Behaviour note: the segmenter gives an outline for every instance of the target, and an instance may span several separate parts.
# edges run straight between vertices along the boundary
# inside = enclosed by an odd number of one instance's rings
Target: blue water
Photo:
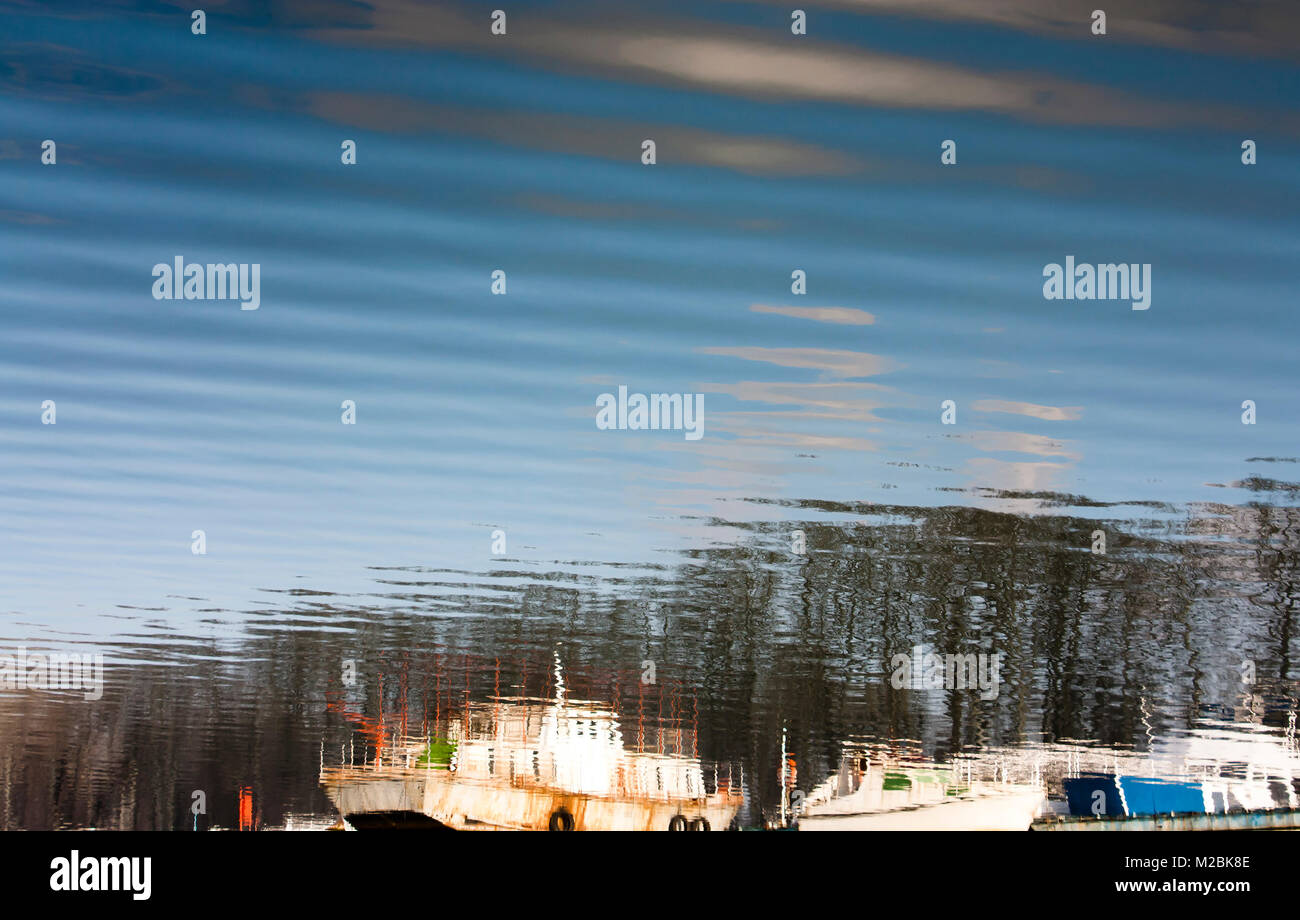
[[[1300,480],[1294,303],[1300,252],[1296,18],[1284,4],[1157,23],[1113,16],[1108,36],[1089,35],[1088,24],[1022,27],[966,11],[920,15],[899,4],[809,10],[809,35],[791,35],[787,7],[766,3],[513,3],[506,36],[489,34],[491,4],[378,3],[238,4],[207,9],[207,35],[191,34],[189,12],[158,3],[0,4],[0,634],[7,643],[88,636],[106,642],[146,621],[168,631],[242,634],[243,616],[297,586],[385,604],[373,566],[617,575],[616,563],[651,568],[736,540],[736,526],[814,517],[801,501],[982,508],[997,512],[1179,522],[1214,503],[1240,507],[1262,497],[1245,479]],[[1154,294],[1145,313],[1122,301],[1045,301],[1042,267],[1070,255],[1080,262],[1151,263]],[[260,263],[261,309],[243,312],[235,301],[154,300],[151,269],[180,255],[188,261]],[[704,393],[704,433],[597,430],[595,398],[623,384],[642,393]],[[943,140],[957,140],[958,165],[940,165]],[[1242,139],[1257,142],[1258,164],[1241,164]],[[357,164],[340,163],[342,140],[356,140]],[[657,164],[641,164],[643,139],[657,141]],[[41,164],[44,139],[57,141],[57,164]],[[356,401],[357,424],[340,423],[342,401]],[[1242,401],[1256,402],[1258,424],[1242,425]],[[807,272],[806,294],[791,293],[792,271]],[[508,273],[504,297],[489,289],[496,269]],[[956,425],[941,424],[943,401],[957,403]],[[42,425],[43,401],[57,403],[57,424]],[[205,531],[206,555],[191,553],[192,531]],[[505,531],[507,552],[492,554],[493,531]]]

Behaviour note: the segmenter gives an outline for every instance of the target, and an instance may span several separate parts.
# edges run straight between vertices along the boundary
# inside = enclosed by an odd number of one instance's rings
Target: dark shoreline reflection
[[[484,573],[377,567],[375,594],[364,597],[319,596],[307,589],[268,595],[284,601],[244,615],[245,635],[237,640],[168,634],[124,637],[103,649],[110,658],[104,700],[92,704],[71,693],[0,691],[0,826],[171,829],[283,825],[292,818],[334,813],[318,781],[323,764],[373,752],[388,731],[421,736],[495,698],[554,696],[556,656],[562,659],[567,693],[616,714],[624,744],[661,745],[683,729],[705,774],[722,764],[746,778],[737,824],[756,826],[780,808],[782,729],[795,788],[809,791],[839,769],[844,743],[903,744],[934,763],[994,750],[1044,751],[1072,743],[1170,764],[1187,739],[1220,738],[1195,754],[1229,772],[1249,770],[1230,741],[1265,742],[1282,768],[1296,761],[1299,509],[1266,504],[1201,506],[1144,520],[1116,521],[1061,515],[1015,515],[967,507],[922,508],[808,501],[774,504],[790,521],[739,525],[732,545],[696,549],[674,566],[655,569],[593,567],[589,576],[508,564]],[[897,690],[890,686],[890,660],[920,643],[943,653],[1001,654],[1000,692]],[[193,791],[204,790],[209,811],[196,819],[190,811]],[[1090,553],[1090,533],[1107,531],[1107,554]],[[790,532],[805,531],[807,555],[790,553]],[[345,660],[355,661],[356,685],[342,682]],[[1243,683],[1243,661],[1253,666],[1254,682]],[[656,682],[642,682],[651,661]]]

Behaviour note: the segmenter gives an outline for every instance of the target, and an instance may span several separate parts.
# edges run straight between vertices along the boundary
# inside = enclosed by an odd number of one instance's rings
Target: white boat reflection
[[[404,738],[378,745],[375,756],[364,764],[323,767],[320,781],[342,817],[351,828],[409,828],[493,830],[726,830],[743,802],[742,782],[734,781],[728,768],[705,770],[698,758],[683,752],[695,748],[694,729],[686,726],[668,728],[649,750],[628,750],[618,714],[596,702],[568,700],[559,695],[554,700],[506,696],[468,705],[460,718],[449,721],[438,738]],[[644,745],[646,729],[636,732]]]
[[[798,820],[799,831],[855,830],[1027,830],[1046,805],[1046,792],[1039,782],[1018,783],[974,778],[961,763],[945,766],[929,763],[916,763],[851,749],[845,752],[839,772],[802,799]]]
[[[853,740],[844,745],[838,772],[803,798],[795,810],[799,830],[956,829],[1216,829],[1300,826],[1300,752],[1293,715],[1284,730],[1264,725],[1247,726],[1208,719],[1163,738],[1147,752],[1080,741],[1029,744],[963,752],[944,765],[926,761],[916,741]]]

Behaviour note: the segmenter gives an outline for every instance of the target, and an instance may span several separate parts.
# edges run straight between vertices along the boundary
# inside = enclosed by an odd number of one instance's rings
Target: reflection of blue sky
[[[1113,41],[1074,40],[1024,4],[1010,21],[980,21],[951,4],[926,4],[924,17],[885,2],[814,10],[807,40],[788,36],[786,9],[758,4],[681,5],[651,23],[642,8],[604,5],[585,19],[522,6],[507,41],[492,43],[479,10],[386,3],[320,19],[275,28],[210,11],[208,37],[194,38],[177,12],[61,18],[0,12],[7,62],[0,104],[1,364],[5,610],[165,606],[173,593],[233,604],[252,586],[366,584],[365,564],[486,565],[489,530],[506,528],[512,556],[538,560],[643,560],[714,534],[680,515],[760,516],[743,498],[792,497],[925,504],[997,501],[935,488],[1051,489],[1106,500],[1244,500],[1245,493],[1205,487],[1261,472],[1247,457],[1296,455],[1297,394],[1289,312],[1297,256],[1295,62],[1266,17],[1215,51],[1195,29],[1134,30]],[[151,300],[149,268],[180,253],[192,260],[261,262],[263,309]],[[595,395],[621,382],[644,392],[706,392],[705,440],[688,444],[676,433],[596,432]],[[1065,257],[1153,263],[1154,306],[1043,301],[1040,268]],[[785,308],[865,310],[872,324],[830,322]],[[636,161],[643,136],[658,139],[660,164],[650,171]],[[938,167],[938,142],[958,139],[960,166]],[[37,165],[42,138],[60,141],[58,168]],[[359,140],[359,166],[338,165],[340,138]],[[1259,141],[1259,166],[1238,164],[1241,137]],[[509,296],[487,295],[492,269],[509,271]],[[58,400],[59,426],[39,426],[41,400]],[[211,555],[191,557],[188,534],[205,528]],[[941,400],[958,401],[959,425],[938,425]],[[360,425],[340,426],[338,404],[356,399]],[[1259,403],[1259,426],[1239,424],[1244,398]],[[808,272],[808,295],[790,295],[791,269]]]

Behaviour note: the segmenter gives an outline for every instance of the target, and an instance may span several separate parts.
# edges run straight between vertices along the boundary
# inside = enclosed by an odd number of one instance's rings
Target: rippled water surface
[[[1067,3],[835,3],[809,8],[808,35],[792,36],[788,8],[770,2],[516,4],[505,36],[490,33],[490,4],[226,3],[193,35],[187,10],[151,3],[0,4],[0,654],[78,651],[105,656],[102,700],[64,689],[0,688],[0,827],[187,828],[331,824],[346,771],[441,767],[454,750],[459,783],[541,784],[544,768],[585,794],[662,798],[670,787],[708,797],[729,824],[758,827],[859,756],[1032,779],[1063,803],[1062,777],[1094,772],[1222,782],[1296,807],[1300,428],[1293,311],[1300,252],[1296,8],[1283,2],[1193,13],[1173,3],[1091,34]],[[1152,303],[1044,300],[1043,266],[1066,260],[1151,264]],[[261,264],[261,303],[153,299],[153,265],[186,261]],[[623,385],[633,392],[703,394],[703,433],[598,429],[596,398]],[[1000,655],[997,693],[893,687],[891,661],[920,645],[942,654]],[[957,165],[939,164],[944,139],[957,141]],[[1244,138],[1257,142],[1258,163],[1241,164]],[[57,141],[57,164],[41,164],[44,139]]]

